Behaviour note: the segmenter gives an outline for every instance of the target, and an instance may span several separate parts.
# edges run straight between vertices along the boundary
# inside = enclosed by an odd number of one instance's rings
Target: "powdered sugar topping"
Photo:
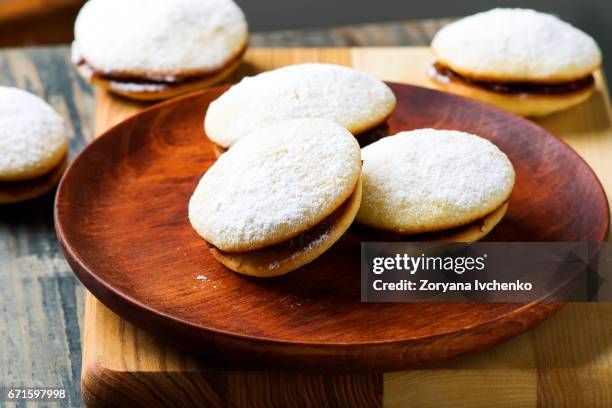
[[[432,43],[432,47],[439,60],[461,73],[475,77],[499,78],[503,80],[570,80],[589,74],[601,64],[601,51],[592,37],[554,16],[526,9],[495,9],[490,11],[476,14],[462,19],[448,25],[438,32]]]
[[[67,142],[66,131],[63,120],[51,107],[38,97],[27,92],[14,88],[0,86],[0,179],[14,179],[25,173],[30,174],[38,173],[37,169],[41,167],[47,167],[65,151]]]
[[[208,137],[220,146],[229,147],[239,139],[259,128],[284,120],[299,118],[324,118],[334,121],[352,132],[362,131],[369,126],[376,125],[389,115],[395,106],[395,95],[383,82],[357,70],[332,64],[320,64],[308,63],[289,66],[262,73],[253,77],[244,78],[241,82],[231,88],[209,106],[205,120],[205,127]]]

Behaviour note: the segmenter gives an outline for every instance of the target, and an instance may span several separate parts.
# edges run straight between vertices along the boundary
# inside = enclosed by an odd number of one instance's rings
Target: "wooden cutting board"
[[[538,403],[545,406],[612,405],[612,304],[572,304],[535,329],[489,351],[432,368],[385,374],[342,375],[325,373],[280,373],[261,371],[243,371],[200,360],[155,340],[145,332],[124,321],[88,294],[84,327],[82,384],[84,399],[89,406],[130,405],[150,406],[176,403],[206,406],[298,406],[302,405],[343,406],[421,406],[534,406]],[[428,86],[424,70],[433,58],[427,48],[356,49],[259,49],[248,52],[245,65],[237,75],[249,74],[292,63],[311,61],[330,62],[357,67],[382,79]],[[576,149],[595,170],[607,191],[612,191],[612,163],[608,158],[612,148],[612,115],[603,77],[598,73],[598,92],[586,103],[569,111],[546,118],[539,123],[561,137]],[[145,107],[101,92],[97,94],[96,117],[96,134]]]

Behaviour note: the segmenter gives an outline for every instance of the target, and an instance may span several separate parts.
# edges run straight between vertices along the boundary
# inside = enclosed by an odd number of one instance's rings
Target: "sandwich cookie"
[[[308,118],[321,118],[331,120],[339,124],[355,135],[366,132],[384,123],[396,106],[395,96],[389,87],[381,81],[354,69],[331,64],[308,63],[289,66],[262,73],[253,77],[244,78],[241,82],[233,86],[216,100],[211,103],[206,114],[204,123],[205,131],[209,139],[222,148],[227,149],[241,138],[258,129],[287,119]]]
[[[62,117],[55,112],[49,105],[39,98],[29,93],[15,88],[5,87],[0,87],[0,156],[0,204],[19,202],[39,196],[51,190],[58,182],[66,166],[67,150],[67,132]]]
[[[164,99],[212,85],[221,81],[239,66],[248,42],[248,27],[244,15],[238,6],[231,0],[89,0],[80,11],[75,24],[75,39],[72,46],[72,58],[80,73],[91,82],[103,88],[132,99],[151,100]]]
[[[211,245],[212,255],[229,269],[242,274],[260,277],[270,277],[284,274],[311,262],[332,246],[349,227],[356,215],[361,198],[361,157],[358,142],[346,129],[330,121],[321,119],[297,119],[277,123],[257,131],[239,141],[204,174],[189,202],[189,219],[196,232]]]
[[[602,58],[600,49],[591,36],[551,15],[525,9],[495,9],[464,18],[448,25],[439,31],[433,39],[432,48],[437,60],[429,70],[429,76],[436,88],[491,103],[511,112],[525,116],[543,116],[575,105],[587,99],[595,89],[594,71],[600,67]]]
[[[424,241],[443,241],[472,242],[483,238],[503,217],[507,209],[507,204],[515,182],[514,168],[506,155],[490,142],[477,136],[462,132],[430,129],[408,131],[384,138],[362,149],[363,165],[363,194],[361,206],[356,218],[359,223],[383,232],[381,236],[401,238],[412,236]]]

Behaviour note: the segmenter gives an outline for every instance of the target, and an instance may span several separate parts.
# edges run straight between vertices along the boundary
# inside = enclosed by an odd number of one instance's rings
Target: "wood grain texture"
[[[374,407],[382,405],[382,377],[375,374],[342,374],[285,372],[241,370],[188,356],[118,318],[89,294],[87,301],[85,320],[92,322],[91,329],[85,332],[84,342],[92,346],[84,348],[82,390],[85,403],[90,407],[107,406],[187,406],[218,407],[319,406]],[[126,340],[130,338],[130,344],[123,341],[99,341],[107,337]]]
[[[63,258],[56,239],[52,220],[53,192],[33,201],[0,207],[0,386],[54,386],[66,388],[68,397],[61,405],[66,406],[78,406],[81,402],[80,388],[81,344],[83,305],[83,290]],[[69,56],[64,47],[44,49],[12,50],[0,52],[0,84],[19,87],[39,95],[53,106],[67,121],[69,126],[71,158],[86,142],[87,136],[93,134],[93,99],[91,89],[69,67]]]
[[[453,18],[444,18],[442,19],[434,19],[412,20],[365,24],[316,29],[289,30],[261,33],[254,33],[251,37],[250,43],[253,48],[272,47],[290,48],[295,47],[354,47],[373,46],[377,47],[388,46],[428,46],[436,32],[443,26],[453,21]]]
[[[73,407],[82,405],[80,389],[81,355],[81,339],[85,291],[63,259],[56,239],[52,221],[53,193],[37,200],[12,206],[1,206],[0,211],[0,386],[14,385],[25,386],[65,386],[69,397],[59,405]],[[93,136],[94,99],[92,90],[71,67],[68,46],[0,50],[0,84],[26,89],[42,97],[64,116],[69,126],[71,159]],[[75,10],[52,17],[36,18],[5,25],[0,30],[0,44],[69,42],[70,36],[66,33],[51,32],[44,26],[51,25],[71,26]],[[272,33],[254,33],[252,38],[260,46],[306,45],[335,46],[346,44],[346,36],[360,39],[358,45],[375,45],[368,42],[371,35],[361,35],[362,27],[342,27],[342,32],[326,33],[326,30],[307,30],[296,33],[286,32],[281,36]],[[385,38],[385,44],[425,44],[428,39],[424,38],[420,21],[381,25],[384,35],[375,35],[379,40]],[[300,42],[300,36],[311,36],[311,40]],[[146,352],[141,350],[142,360],[150,358]],[[139,332],[139,339],[146,339],[144,332]],[[375,31],[375,26],[368,26],[369,33]],[[152,348],[151,355],[155,355],[158,349]]]
[[[567,406],[606,406],[612,401],[609,391],[612,383],[612,306],[605,304],[570,304],[553,317],[522,335],[492,349],[431,368],[384,374],[384,406],[397,407],[415,406],[444,407],[468,406],[485,407],[493,405],[504,407]],[[148,334],[125,322],[94,299],[87,308],[96,311],[105,322],[97,326],[112,328],[104,336],[98,335],[85,343],[86,355],[84,361],[95,361],[92,356],[105,357],[101,364],[138,375],[152,367],[164,367],[165,356],[173,355],[173,361],[181,361],[167,371],[179,376],[175,370],[189,372],[199,360],[158,342]],[[612,175],[608,162],[602,156],[612,148],[611,118],[607,94],[602,78],[599,74],[597,96],[570,112],[578,123],[559,129],[551,118],[541,124],[572,143],[577,140],[583,141],[580,151],[592,167],[596,169],[606,189],[612,191]],[[335,50],[324,56],[336,55],[336,62],[348,63],[385,79],[428,85],[423,68],[433,59],[428,49],[353,49],[349,58]],[[109,117],[108,112],[113,112],[115,122],[136,112],[138,108],[117,105],[102,93],[97,100],[97,117]],[[296,51],[291,52],[292,57],[279,55],[283,51],[274,51],[268,56],[254,54],[255,65],[265,69],[273,68],[275,61],[294,61]],[[128,329],[119,332],[112,330],[119,322]],[[101,349],[111,344],[117,352],[107,353]],[[138,360],[135,357],[134,339],[138,339]],[[117,359],[117,355],[130,356],[126,359]],[[314,57],[321,57],[316,51]],[[157,369],[160,373],[167,370]]]

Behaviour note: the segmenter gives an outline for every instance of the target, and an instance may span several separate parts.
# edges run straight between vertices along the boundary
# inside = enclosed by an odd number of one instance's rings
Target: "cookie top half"
[[[239,141],[227,152],[204,174],[189,203],[189,217],[192,225],[201,237],[223,251],[238,252],[258,249],[287,240],[309,229],[320,222],[346,201],[356,187],[361,171],[361,158],[359,146],[355,138],[344,128],[328,120],[316,119],[298,119],[278,123],[262,129]]]
[[[231,0],[89,0],[80,11],[75,24],[75,40],[73,44],[73,57],[75,61],[82,58],[98,71],[108,74],[134,76],[163,80],[207,73],[220,69],[243,50],[248,40],[248,27],[243,13],[237,5]]]
[[[466,77],[503,82],[558,82],[571,81],[588,75],[601,65],[601,51],[591,36],[552,15],[525,9],[494,9],[461,19],[442,28],[436,35],[432,43],[432,49],[440,62]]]
[[[480,137],[463,132],[428,129],[421,129],[402,133],[384,138],[362,149],[363,165],[363,189],[362,204],[357,216],[358,222],[379,229],[399,234],[411,234],[438,231],[465,225],[485,216],[501,206],[509,197],[513,188],[515,179],[514,169],[508,157],[490,142]]]
[[[223,147],[229,147],[241,138],[258,129],[283,120],[301,118],[322,118],[331,120],[341,125],[354,134],[367,130],[383,122],[391,113],[395,107],[396,99],[390,88],[381,81],[357,70],[332,64],[307,63],[284,67],[246,78],[232,87],[209,106],[205,119],[205,130],[208,137],[217,144]]]
[[[60,163],[66,154],[67,148],[67,131],[62,117],[50,106],[40,98],[23,90],[9,87],[0,87],[0,181],[19,181],[31,179],[47,173]]]

